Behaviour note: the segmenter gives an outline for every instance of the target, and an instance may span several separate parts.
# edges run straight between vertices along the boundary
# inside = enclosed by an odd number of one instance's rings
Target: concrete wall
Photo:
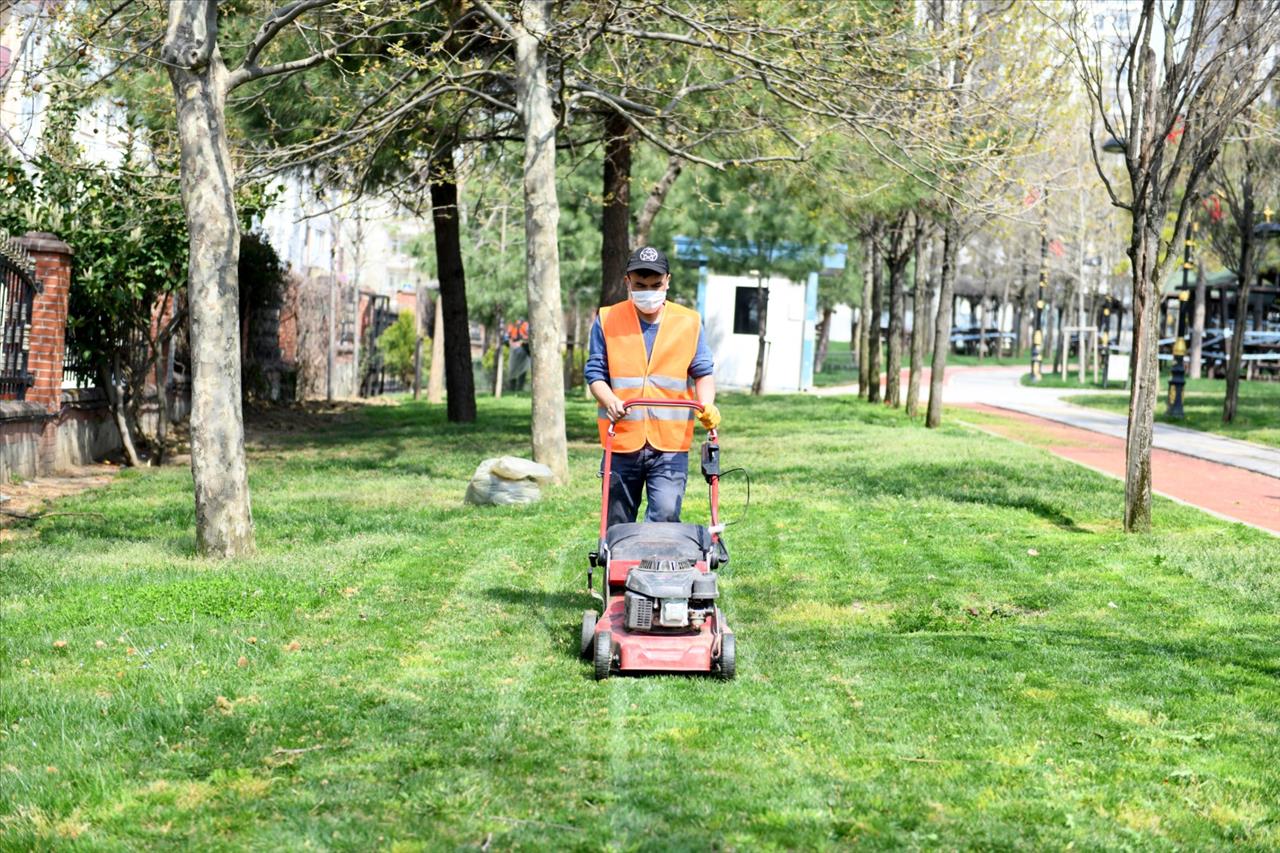
[[[99,460],[122,447],[119,433],[110,414],[104,394],[96,389],[64,391],[63,409],[58,419],[55,437],[55,470],[62,470]]]
[[[41,469],[42,442],[47,414],[42,406],[22,401],[0,400],[0,484],[11,482],[15,475],[24,479],[34,478]]]
[[[98,460],[121,447],[120,438],[106,404],[105,396],[96,391],[70,390],[65,393],[59,414],[51,415],[41,405],[25,401],[0,401],[0,483],[12,482],[15,476],[26,479],[49,475]]]

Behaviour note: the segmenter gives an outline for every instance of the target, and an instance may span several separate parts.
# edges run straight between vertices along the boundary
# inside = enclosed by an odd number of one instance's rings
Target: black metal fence
[[[70,328],[68,328],[66,334],[63,367],[63,387],[87,388],[97,384],[98,378],[91,364],[85,359],[82,348],[77,346]]]
[[[38,288],[35,278],[33,260],[4,232],[0,230],[0,399],[24,399],[27,389],[33,384],[34,378],[28,368],[31,338],[33,300]]]

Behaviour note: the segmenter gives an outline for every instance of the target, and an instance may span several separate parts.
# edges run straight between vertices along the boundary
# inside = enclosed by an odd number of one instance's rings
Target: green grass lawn
[[[829,343],[828,358],[823,370],[814,374],[814,384],[819,387],[835,385],[854,384],[858,381],[858,373],[856,367],[851,367],[850,346],[848,342],[833,342]],[[965,355],[952,352],[948,354],[947,366],[1012,366],[1026,363],[1025,359],[987,357],[981,360],[975,355]],[[887,360],[887,350],[881,353],[880,369],[883,374]],[[903,359],[903,368],[909,367],[909,350],[904,348]],[[930,362],[930,356],[926,355],[923,366],[927,368]]]
[[[1020,383],[1025,386],[1032,387],[1057,388],[1078,388],[1084,391],[1099,391],[1103,390],[1101,383],[1094,383],[1092,377],[1092,369],[1086,371],[1086,379],[1084,383],[1080,383],[1077,370],[1072,370],[1064,379],[1060,373],[1042,372],[1041,382],[1032,382],[1032,375],[1029,371],[1020,377]],[[1110,383],[1109,390],[1116,391],[1123,389],[1123,383],[1114,380]]]
[[[952,420],[934,432],[852,399],[724,397],[723,464],[752,470],[751,508],[744,516],[742,481],[724,485],[732,561],[720,601],[738,634],[738,680],[673,677],[613,678],[598,684],[576,652],[587,552],[594,543],[598,504],[592,406],[575,397],[568,411],[573,482],[530,508],[470,508],[460,502],[468,476],[485,455],[527,452],[528,400],[482,400],[480,427],[446,425],[440,406],[372,407],[309,432],[268,432],[250,454],[259,555],[225,564],[194,559],[190,474],[181,468],[125,472],[109,488],[66,500],[27,537],[0,545],[0,849],[460,849],[779,850],[841,848],[1276,848],[1280,843],[1280,550],[1272,537],[1157,498],[1152,536],[1121,534],[1122,485],[1029,447],[989,437]],[[705,520],[705,489],[691,482],[685,520]]]
[[[1163,398],[1157,405],[1156,421],[1222,434],[1229,437],[1280,447],[1280,382],[1241,381],[1236,417],[1231,424],[1222,424],[1222,409],[1225,392],[1225,381],[1214,379],[1187,380],[1183,403],[1185,418],[1175,421],[1166,416],[1167,404]],[[1069,402],[1124,414],[1128,412],[1128,395],[1077,395],[1067,398]],[[1161,379],[1162,388],[1167,389],[1168,377],[1164,374]]]
[[[825,386],[851,384],[858,383],[858,371],[854,365],[849,342],[830,341],[828,345],[827,358],[822,371],[814,371],[814,385],[820,387]]]

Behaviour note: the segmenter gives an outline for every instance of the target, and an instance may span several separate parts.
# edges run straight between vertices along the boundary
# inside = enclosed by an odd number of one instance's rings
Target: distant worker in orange
[[[513,389],[523,391],[526,377],[529,371],[531,361],[527,345],[529,334],[528,320],[520,320],[507,324],[505,337],[509,347],[510,362],[507,383]]]

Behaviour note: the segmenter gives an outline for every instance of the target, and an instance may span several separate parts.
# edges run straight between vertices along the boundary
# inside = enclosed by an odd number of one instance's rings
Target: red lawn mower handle
[[[636,406],[648,406],[678,408],[688,408],[700,413],[704,408],[702,404],[696,401],[641,398],[623,402],[624,412]],[[610,435],[617,420],[610,417]]]

